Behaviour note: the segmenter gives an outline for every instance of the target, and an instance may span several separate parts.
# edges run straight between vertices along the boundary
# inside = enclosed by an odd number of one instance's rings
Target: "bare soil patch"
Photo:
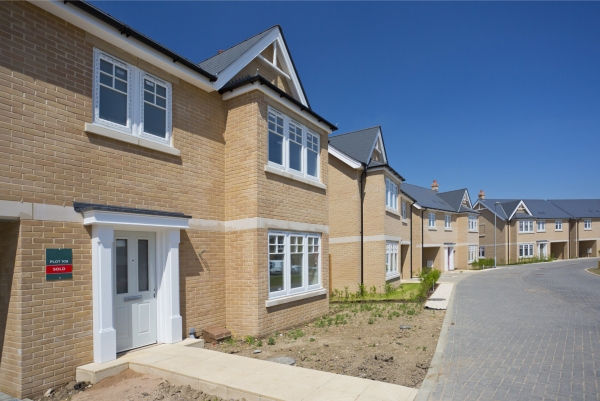
[[[227,401],[221,398],[209,395],[193,389],[189,386],[173,386],[166,379],[150,375],[145,375],[129,370],[127,370],[117,376],[111,377],[91,386],[87,383],[74,389],[76,382],[72,382],[56,390],[48,397],[43,395],[36,398],[35,401],[104,401],[108,400],[131,401]]]
[[[435,351],[445,312],[425,309],[417,303],[365,302],[363,303],[341,303],[331,304],[331,313],[313,322],[282,333],[275,333],[264,338],[256,339],[250,337],[205,345],[208,349],[265,360],[284,356],[296,359],[296,366],[397,384],[418,389],[424,379]],[[404,325],[412,327],[409,329],[399,329]]]

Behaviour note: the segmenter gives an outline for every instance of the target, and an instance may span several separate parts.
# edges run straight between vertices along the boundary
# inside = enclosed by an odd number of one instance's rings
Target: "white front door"
[[[538,257],[541,258],[547,258],[547,243],[539,243],[538,246]]]
[[[115,250],[113,259],[114,295],[114,327],[116,331],[117,348],[118,352],[140,347],[157,342],[157,320],[155,270],[155,234],[142,232],[123,232],[115,231]]]

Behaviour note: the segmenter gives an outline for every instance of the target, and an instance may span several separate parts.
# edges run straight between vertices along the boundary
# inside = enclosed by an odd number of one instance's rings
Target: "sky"
[[[101,9],[191,60],[199,62],[276,24],[281,26],[313,111],[339,126],[338,134],[378,125],[382,126],[389,164],[412,184],[428,187],[434,178],[439,182],[440,192],[467,187],[474,203],[481,188],[489,198],[600,198],[600,2],[228,2],[90,1]]]

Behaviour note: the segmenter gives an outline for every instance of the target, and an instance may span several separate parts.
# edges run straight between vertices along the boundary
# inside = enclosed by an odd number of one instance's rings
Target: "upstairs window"
[[[445,229],[451,229],[451,223],[452,219],[451,215],[445,215],[444,225]]]
[[[429,213],[428,216],[429,220],[428,222],[428,226],[431,228],[435,228],[436,224],[436,218],[435,213]]]
[[[386,207],[387,207],[394,210],[398,210],[397,205],[398,190],[398,186],[393,182],[389,179],[387,178],[385,179],[386,185]]]
[[[556,220],[555,223],[555,231],[562,231],[563,229],[562,224],[562,220]]]
[[[519,233],[530,233],[534,232],[534,226],[533,221],[525,221],[521,220],[520,222],[519,220]]]
[[[477,232],[477,217],[475,216],[469,216],[468,219],[468,231],[475,232]]]
[[[308,130],[307,128],[281,113],[269,107],[268,116],[268,162],[270,165],[292,173],[310,178],[317,179],[319,174],[319,163],[320,141],[319,135]]]
[[[591,230],[592,228],[592,224],[591,220],[584,220],[584,229],[587,230]]]
[[[546,230],[546,222],[542,220],[541,221],[537,221],[537,231],[540,232],[545,232]]]
[[[151,75],[100,50],[94,48],[94,108],[93,123],[125,133],[145,138],[170,145],[171,141],[171,84]]]
[[[402,219],[406,220],[407,218],[407,206],[406,202],[402,201],[401,204],[401,213]]]

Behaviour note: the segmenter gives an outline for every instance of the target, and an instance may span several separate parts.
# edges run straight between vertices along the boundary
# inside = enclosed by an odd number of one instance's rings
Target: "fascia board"
[[[183,218],[154,216],[126,213],[119,213],[103,211],[90,211],[83,213],[83,225],[105,225],[129,227],[140,227],[169,228],[188,229],[189,218]]]
[[[320,122],[312,115],[302,110],[298,110],[298,106],[286,99],[281,97],[279,94],[271,90],[266,85],[262,85],[258,82],[254,82],[254,83],[242,86],[222,95],[223,100],[229,100],[246,93],[250,92],[254,90],[258,90],[285,107],[291,112],[301,116],[326,132],[331,133],[332,131],[329,126]]]
[[[211,92],[215,91],[213,84],[206,78],[198,74],[192,73],[183,65],[176,63],[165,55],[143,44],[132,38],[128,38],[122,35],[112,27],[80,10],[60,1],[50,0],[37,1],[29,0],[34,5],[66,21],[139,58],[207,92]]]
[[[340,150],[329,144],[328,146],[328,150],[329,154],[330,154],[349,166],[354,169],[360,169],[362,168],[362,164],[353,158],[340,151]]]
[[[468,191],[469,190],[465,190],[465,195],[467,198],[467,202],[468,200],[469,207],[473,209],[474,208],[471,202],[470,197]]]
[[[419,210],[423,209],[423,207],[416,202],[414,202],[412,206],[413,206]]]
[[[277,29],[278,35],[277,41],[278,49],[278,56],[283,55],[284,62],[285,62],[288,73],[292,79],[291,79],[294,90],[301,103],[308,106],[308,103],[304,95],[300,82],[298,75],[293,66],[287,47],[286,47],[280,32]]]
[[[521,200],[517,206],[515,208],[508,219],[508,220],[512,220],[512,219],[514,215],[521,205],[523,206],[530,216],[534,217],[527,207],[523,200]]]
[[[479,200],[473,205],[473,209],[479,204],[480,204],[485,208],[502,220],[506,220],[499,215],[491,208],[487,206],[484,202],[480,202]],[[501,205],[499,205],[502,209],[503,210],[504,210]]]
[[[371,149],[369,153],[369,162],[366,164],[369,164],[372,158],[372,155],[376,145],[382,136],[380,127],[379,129],[378,127],[378,134],[375,139],[372,145]],[[384,163],[387,163],[387,158],[383,144],[383,140],[382,142],[382,147],[381,152],[383,156],[384,160]]]

